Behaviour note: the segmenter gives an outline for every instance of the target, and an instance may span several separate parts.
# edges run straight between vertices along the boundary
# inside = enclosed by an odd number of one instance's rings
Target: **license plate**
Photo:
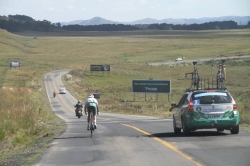
[[[207,118],[220,118],[222,116],[218,114],[213,114],[211,115],[206,115]]]

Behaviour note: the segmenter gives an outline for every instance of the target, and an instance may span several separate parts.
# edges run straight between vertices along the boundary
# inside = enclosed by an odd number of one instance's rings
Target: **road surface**
[[[63,134],[52,141],[50,147],[32,166],[80,166],[84,165],[89,166],[136,166],[174,166],[192,166],[196,165],[213,166],[236,166],[234,165],[246,166],[250,166],[250,132],[240,131],[239,135],[232,135],[227,131],[220,133],[215,130],[198,130],[188,137],[183,136],[182,133],[178,134],[173,134],[172,123],[172,119],[158,118],[142,116],[136,116],[113,114],[104,113],[100,112],[97,121],[98,127],[95,131],[92,138],[90,136],[90,131],[87,130],[86,116],[79,119],[75,116],[73,105],[78,101],[69,94],[58,94],[56,98],[52,98],[52,92],[62,86],[61,76],[70,70],[63,70],[61,71],[56,71],[46,74],[45,81],[47,92],[52,109],[56,115],[63,119],[67,124],[67,129]]]

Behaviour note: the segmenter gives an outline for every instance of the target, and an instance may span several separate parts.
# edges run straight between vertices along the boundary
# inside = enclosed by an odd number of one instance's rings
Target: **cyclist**
[[[80,100],[78,100],[77,104],[75,106],[76,110],[75,108],[76,117],[77,115],[77,110],[80,109],[81,109],[82,112],[83,105],[82,105]]]
[[[90,109],[91,107],[94,108],[94,113],[93,111],[94,119],[94,125],[95,129],[97,128],[96,119],[96,115],[99,111],[98,105],[98,101],[95,99],[93,94],[90,94],[86,100],[85,103],[84,109],[86,116],[87,114],[87,110],[88,112],[88,119],[87,117],[88,125],[87,130],[90,130]]]
[[[53,92],[53,96],[55,99],[56,95],[56,91]]]

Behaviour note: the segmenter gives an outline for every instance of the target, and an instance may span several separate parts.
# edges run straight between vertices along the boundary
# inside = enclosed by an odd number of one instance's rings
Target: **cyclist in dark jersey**
[[[78,102],[75,106],[76,110],[75,108],[76,117],[77,115],[77,110],[80,109],[81,109],[82,112],[83,105],[82,105],[80,100],[78,100]]]

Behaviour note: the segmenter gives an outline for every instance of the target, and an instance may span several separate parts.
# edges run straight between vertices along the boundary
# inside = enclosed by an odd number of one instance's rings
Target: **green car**
[[[180,133],[182,128],[184,135],[189,135],[193,131],[200,129],[213,129],[211,128],[217,129],[218,132],[221,132],[225,130],[230,130],[231,134],[239,134],[239,123],[240,121],[239,112],[235,101],[231,95],[227,90],[211,89],[204,89],[202,90],[187,90],[180,100],[178,104],[171,104],[171,110],[174,109],[173,116],[173,128],[175,133]]]

